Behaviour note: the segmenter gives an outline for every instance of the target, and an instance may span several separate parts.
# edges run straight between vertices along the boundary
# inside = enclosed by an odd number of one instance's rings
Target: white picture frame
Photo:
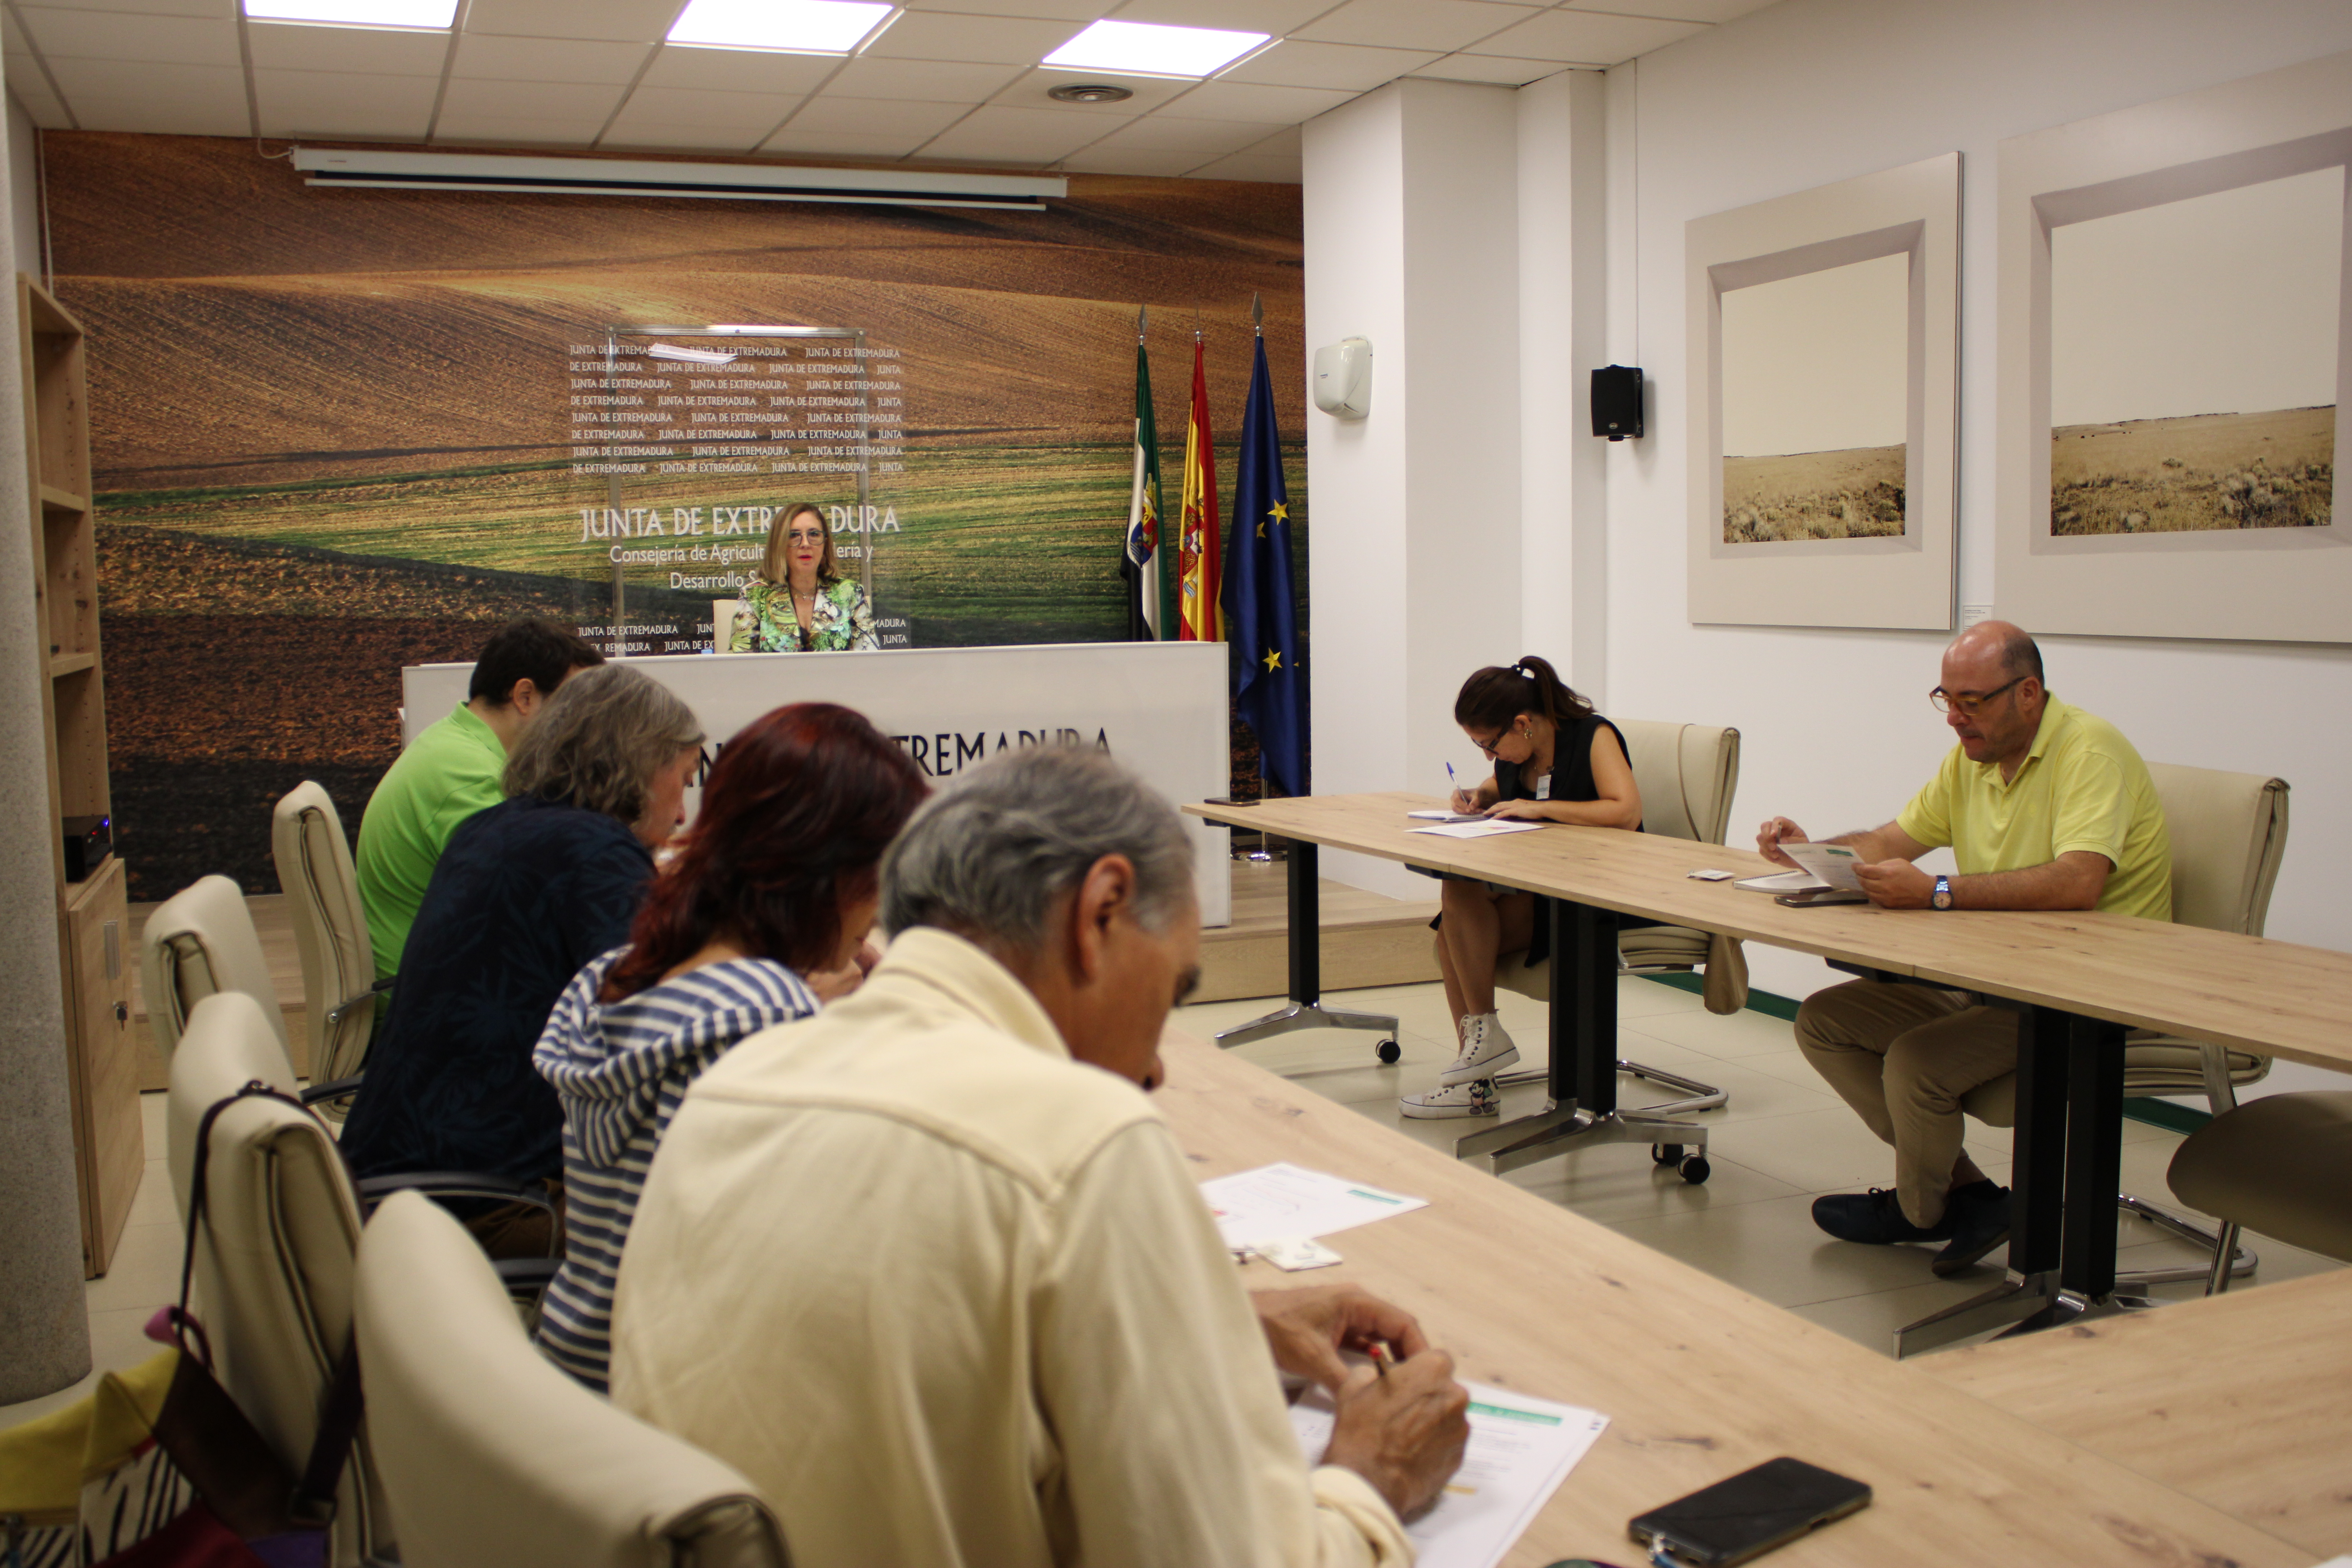
[[[1688,616],[1693,623],[1948,630],[1954,623],[1957,471],[1958,257],[1961,154],[1956,152],[1689,221],[1685,226],[1687,418]],[[1895,254],[1909,258],[1902,533],[1896,537],[1818,538],[1740,542],[1727,536],[1724,488],[1723,299],[1725,293]]]
[[[1999,146],[1994,611],[2038,633],[2326,643],[2352,643],[2352,531],[2340,457],[2352,442],[2352,200],[2339,237],[2332,511],[2326,524],[2063,537],[2053,525],[2053,234],[2065,226],[2230,192],[2338,165],[2352,194],[2352,55],[2345,53],[2005,141]]]

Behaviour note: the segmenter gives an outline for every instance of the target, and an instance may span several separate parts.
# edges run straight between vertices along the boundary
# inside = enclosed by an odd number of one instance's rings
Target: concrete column
[[[1454,693],[1472,669],[1521,654],[1519,340],[1516,94],[1512,89],[1404,79],[1334,110],[1304,128],[1307,319],[1310,350],[1358,334],[1373,344],[1371,414],[1345,422],[1309,409],[1308,452],[1316,533],[1312,555],[1314,783],[1318,794],[1444,786],[1445,763],[1474,760],[1450,715]],[[1326,876],[1399,896],[1426,897],[1428,883],[1389,863],[1330,852],[1322,861]]]
[[[0,226],[0,274],[12,281],[5,310],[0,310],[0,798],[16,804],[16,822],[0,838],[0,921],[15,936],[0,947],[0,1405],[32,1398],[74,1384],[91,1369],[71,1131],[60,970],[42,683],[47,678],[47,629],[37,624],[33,590],[38,564],[31,531],[19,328],[12,279],[20,267],[38,275],[39,258],[18,258],[9,225]],[[16,160],[0,155],[0,211],[11,210]],[[9,113],[9,134],[19,135],[20,116]]]

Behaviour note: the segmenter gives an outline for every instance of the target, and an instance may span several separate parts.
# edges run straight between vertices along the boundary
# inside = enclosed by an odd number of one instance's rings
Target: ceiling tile
[[[1336,0],[1129,0],[1113,13],[1118,20],[1264,33],[1279,36],[1332,8]]]
[[[15,97],[37,127],[45,130],[61,130],[74,128],[59,101],[46,90],[17,92],[12,88]]]
[[[244,137],[254,134],[252,120],[240,91],[237,101],[185,102],[167,98],[105,95],[76,99],[75,119],[82,130],[94,131]]]
[[[1242,150],[1255,153],[1288,156],[1299,156],[1303,150],[1303,133],[1299,125],[1290,125]]]
[[[631,95],[613,130],[617,137],[625,126],[635,127],[641,123],[741,132],[750,143],[768,135],[798,105],[799,98],[790,94],[761,94],[694,90],[674,88],[641,86]]]
[[[474,0],[466,21],[466,32],[559,38],[654,42],[663,37],[680,9],[678,0]]]
[[[1216,161],[1191,171],[1191,177],[1291,184],[1303,184],[1302,160],[1296,157],[1278,157],[1244,153]]]
[[[1077,71],[1040,68],[1015,79],[990,100],[999,104],[1068,112],[1130,116],[1150,110],[1172,100],[1193,85],[1191,79],[1139,77],[1096,71]],[[1106,103],[1066,103],[1050,98],[1050,89],[1058,86],[1101,81],[1128,89],[1134,95],[1127,100]]]
[[[232,19],[151,16],[27,6],[16,8],[33,41],[45,57],[153,61],[237,67],[240,63],[236,26]]]
[[[930,12],[905,13],[866,49],[864,58],[917,59],[1034,65],[1082,29],[1071,21]]]
[[[1570,0],[1570,9],[1718,24],[1764,8],[1779,0],[1596,0],[1591,5],[1579,5]]]
[[[426,132],[439,85],[431,78],[377,76],[341,72],[255,69],[253,76],[263,136],[276,137],[305,135],[420,140]]]
[[[1112,127],[1099,117],[1070,115],[1034,110],[983,106],[923,147],[921,155],[973,160],[1000,159],[1026,163],[1042,163],[1059,159],[1098,138]]]
[[[1582,10],[1545,12],[1480,44],[1478,52],[1489,56],[1570,61],[1599,66],[1615,65],[1636,55],[1705,30],[1696,23],[1600,14]]]
[[[541,39],[467,34],[460,38],[453,77],[495,80],[628,84],[646,60],[650,46],[636,43]]]
[[[982,102],[1021,74],[1018,68],[1005,64],[883,59],[863,57],[847,61],[825,90],[860,98],[971,103]]]
[[[940,12],[998,16],[1011,10],[1028,17],[1087,21],[1096,19],[1113,8],[1117,0],[1017,0],[1010,5],[1003,0],[906,0],[907,10],[918,12]]]
[[[442,120],[435,131],[440,136],[452,116],[480,118],[589,121],[600,128],[619,103],[623,89],[616,85],[528,82],[496,82],[452,79],[442,100]]]
[[[1464,48],[1531,16],[1534,7],[1480,0],[1348,0],[1347,4],[1290,35],[1299,39],[1423,49],[1454,50]]]
[[[845,98],[828,93],[806,101],[783,129],[789,133],[848,133],[904,141],[910,146],[940,132],[969,111],[967,105]]]
[[[446,104],[432,138],[436,146],[496,145],[585,150],[593,145],[605,122],[602,116],[587,119],[556,119],[453,111]]]
[[[1202,163],[1202,155],[1195,153],[1132,149],[1117,150],[1100,146],[1082,151],[1060,162],[1057,166],[1072,172],[1154,177],[1180,176]]]
[[[99,0],[84,5],[74,0],[34,0],[35,4],[49,8],[143,16],[173,16],[233,21],[237,11],[236,0]]]
[[[1419,79],[1519,87],[1576,67],[1565,62],[1509,58],[1465,53],[1449,56],[1412,74]]]
[[[255,68],[436,77],[442,75],[451,42],[448,34],[253,22],[247,28]]]
[[[1173,100],[1159,113],[1172,117],[1259,121],[1267,123],[1299,123],[1354,99],[1358,93],[1342,89],[1259,85],[1219,79],[1204,83]]]
[[[29,55],[30,47],[14,9],[0,10],[0,45],[8,56]]]
[[[244,78],[239,68],[198,64],[107,61],[63,58],[47,61],[59,90],[79,117],[79,100],[84,98],[119,100],[151,99],[244,104]]]
[[[934,133],[929,130],[911,133],[801,131],[796,122],[765,142],[758,151],[767,154],[815,156],[830,158],[872,158],[893,159],[903,157]]]
[[[644,86],[721,92],[803,95],[824,83],[844,63],[841,57],[672,46],[662,47],[642,79]]]
[[[1220,76],[1218,80],[1366,91],[1440,58],[1438,52],[1379,48],[1350,45],[1285,40]]]
[[[1171,120],[1155,116],[1139,120],[1111,133],[1098,146],[1132,151],[1181,152],[1192,154],[1194,163],[1244,150],[1265,139],[1270,128],[1263,123],[1202,120]]]

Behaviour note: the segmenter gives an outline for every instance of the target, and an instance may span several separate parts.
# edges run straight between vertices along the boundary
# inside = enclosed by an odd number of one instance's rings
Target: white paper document
[[[1255,1243],[1329,1236],[1355,1226],[1427,1206],[1426,1201],[1283,1163],[1203,1182],[1201,1187],[1227,1247],[1252,1247]]]
[[[1468,1386],[1470,1435],[1464,1462],[1433,1509],[1406,1529],[1417,1548],[1419,1568],[1496,1568],[1570,1471],[1607,1428],[1608,1417],[1587,1409],[1532,1398],[1517,1392],[1473,1384]],[[1290,1407],[1293,1424],[1309,1465],[1319,1463],[1330,1439],[1334,1417],[1328,1394],[1314,1386]]]
[[[1858,891],[1862,889],[1853,868],[1862,863],[1860,856],[1851,847],[1841,845],[1783,842],[1779,847],[1815,879],[1835,889]]]
[[[1483,818],[1438,826],[1412,828],[1410,832],[1465,839],[1537,830],[1551,825],[1547,823],[1501,818]]]
[[[1406,815],[1408,818],[1445,823],[1462,823],[1486,820],[1482,814],[1471,814],[1456,813],[1447,809],[1425,809],[1409,811]]]

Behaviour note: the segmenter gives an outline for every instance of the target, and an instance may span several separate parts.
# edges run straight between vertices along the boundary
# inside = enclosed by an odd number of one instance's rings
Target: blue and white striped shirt
[[[624,1245],[656,1148],[694,1079],[740,1040],[764,1028],[813,1015],[820,1003],[795,972],[772,960],[746,958],[707,964],[612,1005],[595,1000],[608,971],[627,950],[625,946],[598,957],[575,977],[558,1000],[532,1055],[533,1065],[557,1091],[563,1111],[566,1257],[542,1302],[537,1341],[550,1359],[600,1393],[607,1389],[613,1296]]]

